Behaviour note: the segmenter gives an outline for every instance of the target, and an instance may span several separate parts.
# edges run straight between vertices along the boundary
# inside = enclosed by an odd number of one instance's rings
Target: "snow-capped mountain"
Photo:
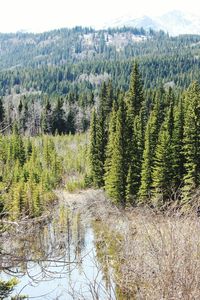
[[[155,30],[163,30],[173,36],[181,34],[200,34],[200,17],[195,15],[190,14],[175,10],[176,11],[171,11],[163,15],[154,17],[144,16],[140,18],[133,18],[130,16],[128,16],[114,20],[104,27],[121,27],[125,26],[138,27],[142,27],[145,29],[151,28]]]

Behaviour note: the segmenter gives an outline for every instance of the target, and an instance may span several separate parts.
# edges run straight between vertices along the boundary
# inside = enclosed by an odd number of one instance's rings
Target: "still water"
[[[11,242],[4,243],[3,247],[7,253],[9,248],[11,253],[12,265],[7,272],[1,272],[1,278],[7,280],[13,277],[19,278],[19,282],[12,295],[28,295],[30,299],[58,299],[62,300],[81,299],[115,299],[115,292],[114,281],[111,280],[113,269],[107,265],[108,260],[104,252],[102,241],[99,241],[99,232],[97,228],[102,228],[102,224],[97,226],[84,220],[84,216],[79,213],[70,211],[62,205],[56,212],[54,217],[45,225],[37,225],[34,232],[24,237],[20,237]]]

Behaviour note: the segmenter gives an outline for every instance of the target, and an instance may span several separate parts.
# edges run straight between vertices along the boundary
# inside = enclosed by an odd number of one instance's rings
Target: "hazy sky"
[[[95,26],[97,27],[111,20],[124,15],[129,15],[135,17],[145,15],[158,15],[171,10],[177,9],[200,14],[200,0],[118,0],[40,0],[0,0],[0,32],[14,32],[20,30],[39,32],[51,29],[65,27],[69,27],[77,25]]]

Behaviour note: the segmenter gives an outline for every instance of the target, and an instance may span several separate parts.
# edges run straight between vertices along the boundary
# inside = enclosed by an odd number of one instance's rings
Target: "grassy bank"
[[[106,198],[103,191],[87,190],[83,192],[70,194],[64,191],[62,197],[68,204],[71,209],[79,210],[87,221],[91,221],[95,237],[96,252],[100,270],[104,272],[104,278],[109,282],[108,270],[111,269],[110,275],[115,285],[115,294],[110,295],[108,299],[154,299],[200,299],[200,285],[199,281],[200,271],[200,219],[193,213],[183,216],[179,214],[170,214],[170,216],[148,208],[131,208],[123,210],[112,205]],[[91,282],[90,288],[93,289],[95,285]]]

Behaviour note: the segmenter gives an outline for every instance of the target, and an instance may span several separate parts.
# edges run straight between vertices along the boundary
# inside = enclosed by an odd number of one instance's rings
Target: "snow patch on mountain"
[[[164,14],[160,16],[153,17],[148,16],[144,16],[139,18],[133,18],[130,16],[124,16],[121,18],[116,19],[104,25],[104,28],[113,27],[120,27],[127,26],[148,29],[151,28],[155,30],[163,30],[174,36],[182,34],[200,34],[200,17],[196,15],[191,14],[176,10]]]

